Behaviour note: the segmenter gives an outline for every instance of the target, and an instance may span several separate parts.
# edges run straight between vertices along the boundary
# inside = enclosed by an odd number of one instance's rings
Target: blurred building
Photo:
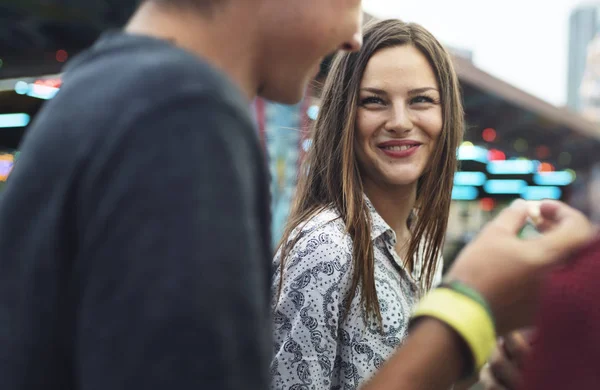
[[[307,137],[309,130],[309,117],[312,100],[311,94],[307,94],[301,103],[294,105],[284,105],[270,102],[260,98],[256,99],[253,105],[255,116],[257,120],[258,128],[265,151],[271,179],[271,198],[273,242],[274,247],[277,245],[286,223],[292,203],[297,183],[298,168],[301,163],[304,152],[303,142]]]
[[[580,91],[581,113],[588,119],[594,122],[600,122],[600,35],[597,35],[588,46],[587,57],[584,75],[581,84]]]
[[[582,105],[579,89],[585,73],[587,53],[589,44],[594,38],[600,29],[600,2],[578,6],[571,14],[569,25],[569,39],[567,93],[567,105],[572,109],[576,111],[581,111]]]
[[[35,76],[59,73],[66,62],[80,51],[90,46],[103,31],[119,28],[127,21],[139,2],[138,0],[55,0],[33,1],[16,0],[18,1],[0,1],[0,79]]]
[[[473,60],[474,54],[472,50],[460,47],[456,47],[447,45],[445,45],[447,50],[453,55],[459,57],[469,61],[469,62],[473,62]]]
[[[600,125],[600,34],[597,34],[588,47],[586,66],[585,71],[580,90],[581,108],[582,115],[587,119]],[[586,179],[586,185],[581,189],[580,193],[581,197],[587,201],[588,206],[585,210],[589,217],[596,223],[600,222],[600,163],[595,163],[589,171]],[[598,131],[600,134],[600,126],[598,126]]]

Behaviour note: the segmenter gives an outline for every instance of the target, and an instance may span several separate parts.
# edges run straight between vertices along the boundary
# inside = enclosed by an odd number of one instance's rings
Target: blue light
[[[319,106],[315,105],[311,105],[307,110],[307,113],[308,117],[312,120],[316,120],[318,116],[319,110]]]
[[[15,85],[14,89],[17,94],[24,95],[40,99],[47,100],[54,98],[58,92],[59,88],[38,84],[30,84],[26,82],[22,81],[18,81]]]
[[[493,161],[487,164],[487,169],[490,174],[500,175],[528,174],[535,173],[538,163],[537,161],[525,160],[507,160],[505,161]]]
[[[451,196],[453,200],[473,200],[477,199],[478,193],[477,187],[469,186],[454,186],[452,190],[452,194]]]
[[[520,195],[527,186],[526,181],[522,180],[488,180],[484,185],[485,191],[489,194],[513,194]]]
[[[9,128],[24,127],[28,125],[31,117],[27,114],[21,113],[16,113],[14,114],[0,114],[0,128]]]
[[[476,146],[472,146],[459,146],[457,153],[458,160],[465,160],[476,161],[484,163],[488,163],[488,151],[482,147]]]
[[[535,174],[533,180],[536,185],[543,186],[566,186],[572,183],[574,179],[572,173],[565,171],[558,171],[556,172],[548,172]]]
[[[472,172],[464,171],[462,172],[456,172],[454,179],[454,185],[477,186],[481,186],[485,183],[486,179],[486,175],[481,172]]]
[[[30,89],[30,87],[28,83],[23,81],[18,81],[15,85],[14,89],[16,93],[20,95],[24,95],[28,93]]]
[[[556,199],[557,200],[561,198],[562,192],[560,188],[555,186],[530,186],[525,188],[522,194],[523,199],[528,200]]]

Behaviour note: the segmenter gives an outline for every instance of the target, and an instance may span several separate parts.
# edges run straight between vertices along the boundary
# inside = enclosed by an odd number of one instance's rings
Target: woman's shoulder
[[[288,249],[286,256],[285,268],[293,268],[300,263],[307,265],[310,263],[314,264],[322,261],[332,261],[336,260],[343,264],[347,262],[347,258],[352,252],[352,241],[348,234],[343,220],[335,209],[331,208],[324,208],[306,221],[299,224],[291,233],[287,241]],[[281,252],[281,247],[276,256],[276,261],[278,264]]]
[[[338,239],[344,237],[346,234],[346,228],[343,220],[338,212],[333,208],[329,207],[323,209],[315,214],[307,220],[302,222],[294,229],[292,231],[288,239],[288,243],[292,242],[296,242],[296,245],[301,242],[313,239],[319,239],[319,237],[328,237],[332,239]]]

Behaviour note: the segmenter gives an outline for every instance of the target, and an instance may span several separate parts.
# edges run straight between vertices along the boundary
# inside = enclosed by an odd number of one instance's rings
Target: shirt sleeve
[[[268,300],[270,287],[270,254],[263,243],[269,242],[264,224],[268,224],[258,207],[269,200],[260,199],[262,185],[258,158],[248,135],[254,136],[251,124],[233,108],[208,95],[192,95],[159,107],[133,115],[123,130],[111,131],[90,160],[82,185],[79,200],[79,243],[76,268],[78,284],[75,338],[77,387],[84,390],[101,389],[121,390],[142,389],[263,389],[269,386],[270,338],[270,313]]]
[[[278,390],[308,388],[315,389],[330,389],[336,360],[337,341],[342,335],[338,334],[339,326],[343,313],[343,303],[351,275],[350,271],[351,255],[349,249],[338,240],[339,236],[332,232],[316,230],[300,240],[292,250],[286,261],[281,294],[274,304],[274,332],[275,354],[272,366],[272,389]],[[273,284],[276,291],[278,284],[277,279]]]

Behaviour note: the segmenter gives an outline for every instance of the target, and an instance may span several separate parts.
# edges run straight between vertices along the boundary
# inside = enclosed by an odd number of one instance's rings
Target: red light
[[[556,169],[555,168],[552,164],[548,163],[541,163],[538,168],[538,172],[542,173],[547,172],[552,172]]]
[[[64,50],[58,50],[56,53],[56,61],[63,63],[64,61],[65,63],[68,58],[68,53]]]
[[[495,200],[492,198],[482,198],[480,201],[480,206],[483,211],[491,211],[495,208],[496,204]]]
[[[488,151],[488,160],[493,161],[501,161],[506,160],[506,156],[505,153],[499,150],[493,149],[492,149]]]
[[[55,78],[57,79],[40,79],[35,81],[34,84],[36,85],[40,85],[55,88],[60,88],[61,84],[61,79],[59,78]]]
[[[483,140],[487,142],[494,142],[497,136],[496,131],[492,128],[487,128],[483,130],[482,135]]]
[[[538,159],[547,159],[550,155],[550,150],[547,146],[543,145],[536,147],[536,155]]]

